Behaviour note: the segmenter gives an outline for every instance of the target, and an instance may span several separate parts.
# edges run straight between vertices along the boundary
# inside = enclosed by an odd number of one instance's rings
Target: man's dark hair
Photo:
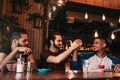
[[[50,40],[53,40],[54,41],[56,37],[55,36],[55,35],[59,35],[63,36],[58,32],[51,32],[48,37],[47,42],[48,48],[50,45]]]
[[[49,40],[53,40],[54,42],[55,38],[55,35],[59,35],[63,36],[58,32],[52,32],[48,37]]]
[[[95,39],[94,37],[94,41],[96,39],[100,39],[102,41],[107,44],[107,42],[105,38],[101,37],[96,37]]]
[[[11,43],[14,39],[19,40],[20,37],[21,39],[21,34],[27,34],[27,32],[25,31],[21,32],[13,32],[11,36],[11,37],[10,41],[11,39]]]

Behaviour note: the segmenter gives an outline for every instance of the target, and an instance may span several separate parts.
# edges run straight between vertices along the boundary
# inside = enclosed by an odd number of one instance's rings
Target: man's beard
[[[60,49],[60,47],[58,47],[55,43],[54,41],[53,45],[55,48]]]
[[[17,46],[17,47],[21,47],[22,46],[19,42]]]

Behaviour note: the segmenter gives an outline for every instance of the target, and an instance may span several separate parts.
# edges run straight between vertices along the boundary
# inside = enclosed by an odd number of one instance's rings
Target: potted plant
[[[38,13],[31,13],[33,14],[28,14],[28,18],[25,20],[29,21],[33,21],[33,27],[36,28],[41,28],[43,16],[42,16]]]
[[[9,45],[9,31],[12,27],[21,25],[18,23],[18,17],[11,16],[5,15],[0,14],[0,47],[4,46]]]

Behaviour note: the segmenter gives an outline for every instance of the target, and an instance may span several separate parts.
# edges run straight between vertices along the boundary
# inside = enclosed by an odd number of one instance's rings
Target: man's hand
[[[23,53],[29,55],[32,51],[30,48],[26,47],[16,47],[17,51],[20,52],[25,52]]]
[[[82,40],[81,39],[77,39],[74,41],[73,42],[71,46],[74,50],[75,49],[81,46],[82,44]]]

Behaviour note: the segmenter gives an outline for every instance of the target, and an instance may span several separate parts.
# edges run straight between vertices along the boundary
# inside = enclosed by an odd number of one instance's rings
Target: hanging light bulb
[[[57,10],[56,9],[56,6],[53,6],[53,11]]]
[[[64,2],[62,1],[64,0],[58,0],[58,6],[62,6]]]
[[[51,18],[52,13],[50,11],[48,14],[49,19],[50,18]]]
[[[85,19],[88,19],[88,15],[86,11],[85,15]]]
[[[9,26],[6,27],[7,29],[8,32],[10,30],[9,27]]]
[[[103,22],[106,18],[104,14],[103,13],[102,17]]]
[[[119,24],[120,22],[120,15],[119,17]]]
[[[98,37],[98,32],[96,31],[95,30],[94,37]]]
[[[111,39],[115,39],[115,35],[112,31],[111,38]]]
[[[58,0],[59,5],[60,4],[63,4],[63,0]]]

